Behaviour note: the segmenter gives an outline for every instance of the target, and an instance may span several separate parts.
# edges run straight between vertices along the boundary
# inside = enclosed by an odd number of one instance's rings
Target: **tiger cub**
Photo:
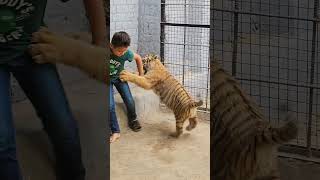
[[[214,123],[211,131],[211,146],[213,149],[212,159],[213,157],[213,180],[280,180],[277,162],[277,149],[278,145],[293,139],[297,136],[298,129],[293,120],[288,122],[283,126],[279,128],[271,127],[268,121],[266,121],[258,107],[241,88],[239,83],[215,62],[211,66],[211,74],[212,82],[210,91],[212,100],[211,107],[211,121]],[[287,119],[294,118],[289,115]]]
[[[159,96],[161,101],[168,107],[172,110],[175,116],[176,122],[176,132],[170,135],[174,137],[179,137],[183,132],[183,125],[186,120],[189,120],[189,124],[186,128],[186,130],[190,131],[195,128],[198,122],[197,119],[197,107],[201,106],[204,103],[200,100],[199,102],[195,102],[179,81],[176,80],[167,70],[156,55],[150,54],[142,59],[143,63],[143,67],[145,71],[145,75],[141,76],[131,73],[127,71],[122,71],[120,74],[120,79],[123,81],[127,81],[133,83],[142,88],[147,89],[151,89]]]

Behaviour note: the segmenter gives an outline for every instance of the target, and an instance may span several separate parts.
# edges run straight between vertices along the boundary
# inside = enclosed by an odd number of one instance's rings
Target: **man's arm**
[[[144,72],[143,67],[142,60],[141,56],[135,53],[134,54],[134,58],[136,62],[138,71],[140,76],[141,76],[144,74],[143,70]]]
[[[87,14],[89,19],[92,35],[92,43],[99,46],[103,46],[105,47],[107,39],[106,21],[105,16],[103,2],[102,0],[83,0]]]

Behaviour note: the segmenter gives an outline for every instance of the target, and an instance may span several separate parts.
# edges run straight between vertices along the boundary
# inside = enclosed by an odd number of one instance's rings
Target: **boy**
[[[136,132],[140,131],[141,127],[136,115],[135,104],[129,87],[127,82],[122,82],[119,78],[120,72],[124,69],[124,65],[126,61],[132,62],[133,58],[136,62],[138,71],[140,76],[143,75],[143,69],[142,60],[141,56],[135,53],[128,49],[130,45],[130,36],[125,32],[121,31],[114,34],[111,41],[110,47],[111,51],[110,62],[110,126],[112,134],[110,138],[110,143],[116,141],[120,136],[120,131],[115,110],[115,105],[113,93],[113,84],[120,94],[126,106],[127,110],[128,124],[131,129]]]
[[[32,34],[39,29],[43,22],[47,0],[34,0],[8,1],[9,0],[0,2],[0,180],[21,180],[22,178],[17,158],[16,151],[15,131],[12,114],[10,95],[10,72],[15,77],[36,110],[37,114],[40,118],[53,146],[56,157],[57,178],[63,180],[85,180],[85,169],[82,162],[80,141],[76,122],[71,112],[65,92],[55,65],[51,64],[36,64],[27,52],[31,39]],[[103,0],[84,0],[85,5],[90,22],[93,39],[92,43],[96,45],[103,46],[106,41],[106,23],[103,10]]]

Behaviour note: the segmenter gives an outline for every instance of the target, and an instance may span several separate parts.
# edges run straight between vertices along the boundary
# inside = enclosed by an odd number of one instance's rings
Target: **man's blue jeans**
[[[85,172],[81,156],[81,150],[77,124],[70,110],[68,102],[61,82],[55,66],[51,64],[37,64],[33,63],[31,57],[25,55],[13,60],[9,64],[0,64],[0,180],[21,180],[20,168],[17,161],[16,153],[15,130],[12,115],[10,91],[10,72],[15,77],[34,107],[39,117],[42,121],[44,129],[47,133],[53,145],[57,163],[57,175],[59,179],[68,180],[84,180]],[[25,119],[25,121],[30,121],[30,119]]]
[[[118,133],[121,131],[120,130],[116,114],[115,107],[114,94],[113,87],[114,85],[120,94],[126,106],[127,110],[128,121],[132,121],[136,120],[137,116],[136,114],[135,103],[130,90],[129,86],[127,82],[123,82],[118,78],[119,79],[114,79],[110,81],[110,91],[109,89],[110,95],[109,93],[110,101],[109,107],[110,109],[110,122],[111,132],[114,133]]]

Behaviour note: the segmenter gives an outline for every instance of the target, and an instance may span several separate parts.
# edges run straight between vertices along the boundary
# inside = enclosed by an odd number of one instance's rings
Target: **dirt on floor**
[[[201,120],[196,128],[190,132],[184,131],[184,134],[178,139],[172,138],[168,135],[175,130],[175,123],[173,115],[170,111],[163,111],[160,107],[158,97],[155,96],[152,91],[146,91],[135,88],[133,92],[136,103],[138,115],[143,129],[139,132],[134,132],[127,128],[127,120],[124,106],[120,97],[116,96],[117,106],[117,114],[120,122],[121,130],[121,136],[120,140],[110,145],[110,168],[112,180],[190,180],[210,180],[210,128],[209,121]]]

